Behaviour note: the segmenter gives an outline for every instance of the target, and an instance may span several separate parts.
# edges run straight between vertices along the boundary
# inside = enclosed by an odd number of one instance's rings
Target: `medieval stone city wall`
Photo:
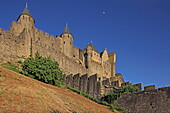
[[[116,105],[117,104],[126,109],[130,112],[137,113],[170,113],[170,87],[166,87],[157,89],[153,89],[153,87],[151,86],[147,87],[144,91],[138,93],[128,94],[124,95],[116,101]]]
[[[0,47],[0,57],[1,61],[15,61],[24,60],[30,56],[30,54],[35,55],[36,52],[38,52],[43,56],[47,57],[49,56],[54,60],[56,60],[59,64],[62,70],[67,74],[71,73],[74,74],[79,73],[83,74],[88,73],[87,70],[80,62],[83,62],[78,60],[76,61],[73,57],[72,59],[65,55],[62,51],[62,49],[63,49],[61,45],[62,41],[61,37],[57,38],[54,38],[54,36],[50,35],[49,34],[35,28],[31,30],[26,30],[28,29],[22,31],[19,36],[15,36],[20,32],[20,28],[18,32],[17,31],[18,27],[21,27],[14,22],[13,23],[12,28],[9,29],[11,30],[5,31],[2,29],[1,28],[0,42],[1,46]],[[78,49],[74,47],[74,49],[75,57],[79,57],[79,49]]]
[[[2,29],[1,28],[0,41],[0,60],[3,61],[9,61],[18,60],[20,56],[19,56],[20,53],[21,55],[22,53],[21,58],[22,56],[23,55],[26,54],[25,49],[25,43],[24,39],[23,39],[20,37],[14,35],[9,31],[5,31]]]
[[[68,86],[76,89],[86,93],[94,97],[95,98],[100,98],[101,96],[101,86],[102,84],[100,80],[99,79],[98,75],[96,74],[89,76],[87,75],[89,74],[86,74],[82,75],[78,73],[79,74],[72,75],[74,74],[71,74],[65,77],[64,84]]]
[[[76,58],[70,58],[70,57],[65,55],[62,51],[63,50],[62,45],[62,41],[61,37],[55,38],[54,37],[54,36],[48,34],[43,32],[44,31],[38,31],[40,32],[36,32],[35,37],[32,41],[32,46],[33,56],[37,51],[43,56],[49,56],[53,59],[57,61],[59,64],[61,69],[67,74],[71,73],[72,74],[80,73],[83,74],[88,73],[86,68],[79,62],[74,59]],[[74,47],[74,52],[78,54],[78,55],[74,55],[79,57],[79,51],[79,50]]]
[[[74,75],[72,74],[66,75],[64,78],[64,84],[68,86],[76,89],[86,93],[96,98],[100,99],[100,98],[102,95],[112,93],[114,89],[115,90],[118,89],[120,87],[118,83],[120,81],[115,81],[111,78],[104,78],[102,81],[102,79],[99,75],[95,74],[91,75],[86,74],[80,75],[82,74],[78,73]]]

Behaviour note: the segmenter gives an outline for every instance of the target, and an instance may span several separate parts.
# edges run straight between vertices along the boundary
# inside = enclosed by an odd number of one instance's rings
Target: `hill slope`
[[[29,112],[30,113],[35,113],[33,112],[40,113],[44,113],[49,112],[56,113],[60,112],[65,113],[75,112],[82,113],[110,113],[109,109],[105,106],[96,103],[86,98],[71,91],[67,89],[64,89],[50,85],[41,82],[30,78],[12,71],[4,68],[0,67],[0,112],[11,113],[20,112],[25,113]]]

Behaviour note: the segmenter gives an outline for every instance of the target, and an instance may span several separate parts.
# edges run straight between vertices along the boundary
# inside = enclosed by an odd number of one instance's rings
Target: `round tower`
[[[25,28],[33,28],[34,26],[35,21],[29,11],[28,8],[27,3],[26,6],[22,13],[22,15],[21,13],[17,20],[19,24],[23,25]]]
[[[91,43],[86,46],[85,60],[85,65],[87,69],[89,69],[91,65],[90,66],[91,62],[92,57],[91,59],[92,55],[93,46],[90,46],[93,44]]]
[[[73,39],[74,39],[71,33],[70,32],[68,25],[67,23],[66,26],[63,33],[62,33],[61,37],[66,40],[71,44],[73,44]]]
[[[71,33],[70,32],[69,27],[68,29],[68,25],[67,23],[63,33],[62,32],[61,36],[63,40],[63,45],[62,43],[63,47],[63,53],[69,57],[73,57],[73,39],[74,39]]]

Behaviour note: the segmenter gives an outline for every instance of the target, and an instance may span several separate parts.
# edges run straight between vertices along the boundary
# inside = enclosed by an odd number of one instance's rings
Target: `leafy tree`
[[[61,82],[62,78],[62,72],[59,68],[59,64],[55,61],[52,61],[50,57],[45,57],[41,56],[38,52],[35,55],[35,59],[34,57],[30,57],[25,60],[22,64],[22,73],[25,75],[43,82],[54,85],[60,85],[62,81]]]
[[[125,85],[127,86],[122,86],[120,90],[115,91],[110,94],[104,95],[102,98],[102,100],[107,102],[111,104],[115,102],[114,101],[121,97],[121,95],[130,93],[139,92],[140,91],[138,87],[134,86],[130,83],[131,84]]]
[[[131,84],[125,85],[127,86],[122,86],[121,90],[120,91],[121,94],[125,94],[130,93],[139,92],[141,90],[139,88],[130,83]]]

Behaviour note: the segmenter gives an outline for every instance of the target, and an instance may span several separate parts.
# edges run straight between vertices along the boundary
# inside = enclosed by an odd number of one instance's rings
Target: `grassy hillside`
[[[60,113],[58,112],[65,113],[110,113],[109,109],[105,106],[96,103],[86,98],[71,91],[67,89],[63,89],[58,87],[43,83],[39,81],[30,78],[12,71],[4,68],[0,67],[0,113],[28,113],[26,112],[33,113]]]

